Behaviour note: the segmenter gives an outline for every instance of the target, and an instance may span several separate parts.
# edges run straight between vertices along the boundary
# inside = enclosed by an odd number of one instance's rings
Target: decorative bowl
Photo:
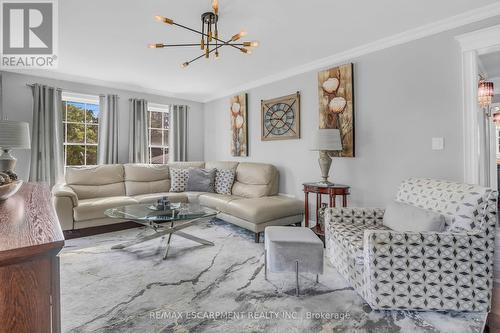
[[[20,180],[16,180],[4,185],[0,185],[0,201],[1,201],[5,200],[15,194],[20,188],[24,181]]]

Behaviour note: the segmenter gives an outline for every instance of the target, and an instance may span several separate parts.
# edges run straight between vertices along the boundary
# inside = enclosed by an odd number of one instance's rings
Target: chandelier
[[[256,47],[260,44],[256,41],[246,42],[239,40],[246,35],[246,31],[242,31],[232,36],[229,40],[225,40],[219,37],[218,23],[219,17],[218,13],[219,9],[218,0],[213,0],[212,3],[213,12],[206,12],[201,15],[201,31],[193,29],[178,23],[173,20],[163,16],[155,16],[156,20],[163,23],[176,26],[193,32],[201,36],[201,41],[198,43],[171,44],[159,43],[148,44],[149,48],[189,47],[199,47],[203,52],[201,55],[183,63],[182,63],[181,67],[186,68],[193,62],[198,60],[204,57],[208,59],[212,53],[215,58],[219,58],[219,49],[228,46],[238,50],[246,54],[251,54],[251,47]]]
[[[491,104],[492,102],[492,98],[494,94],[494,86],[493,82],[489,82],[487,81],[483,78],[481,78],[478,85],[478,100],[480,107],[484,109],[488,108]]]

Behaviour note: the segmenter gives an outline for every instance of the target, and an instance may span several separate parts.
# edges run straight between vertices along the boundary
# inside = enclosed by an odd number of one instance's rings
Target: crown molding
[[[144,87],[131,84],[101,80],[92,78],[57,72],[46,70],[42,71],[28,70],[11,70],[1,69],[0,73],[5,72],[22,75],[38,77],[53,80],[57,80],[66,81],[77,84],[81,84],[112,89],[122,90],[134,93],[148,94],[177,99],[185,101],[204,103],[201,98],[196,99],[182,94],[177,94],[161,90]],[[99,95],[104,92],[97,92],[94,94]]]
[[[248,83],[213,95],[202,101],[205,103],[237,93],[291,77],[296,75],[341,63],[368,54],[402,44],[456,28],[492,17],[500,15],[500,3],[494,3],[441,20],[412,29],[356,47],[346,51],[342,52],[307,63]]]
[[[500,25],[490,27],[457,36],[455,38],[459,43],[461,47],[463,52],[470,51],[477,51],[478,54],[484,54],[492,52],[498,50],[500,46]]]

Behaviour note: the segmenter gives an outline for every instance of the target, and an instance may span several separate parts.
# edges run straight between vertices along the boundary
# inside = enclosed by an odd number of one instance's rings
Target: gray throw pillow
[[[396,201],[392,201],[386,208],[383,219],[383,224],[393,230],[402,232],[406,231],[415,232],[420,232],[429,231],[440,232],[444,230],[445,226],[445,221],[444,216],[438,213]]]
[[[186,191],[201,192],[215,192],[214,188],[215,182],[216,168],[211,169],[189,168],[188,181],[187,179]]]

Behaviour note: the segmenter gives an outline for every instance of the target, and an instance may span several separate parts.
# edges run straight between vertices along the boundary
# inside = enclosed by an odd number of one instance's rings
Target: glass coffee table
[[[181,231],[181,230],[206,219],[215,217],[219,212],[206,207],[191,203],[184,203],[180,204],[172,204],[171,209],[165,210],[157,210],[153,204],[134,204],[105,210],[105,215],[112,218],[129,220],[147,227],[155,231],[153,234],[139,237],[135,240],[113,246],[112,249],[121,249],[150,240],[168,235],[167,244],[164,251],[163,260],[167,258],[171,240],[173,234],[193,241],[201,244],[213,246],[212,242],[194,236]]]

